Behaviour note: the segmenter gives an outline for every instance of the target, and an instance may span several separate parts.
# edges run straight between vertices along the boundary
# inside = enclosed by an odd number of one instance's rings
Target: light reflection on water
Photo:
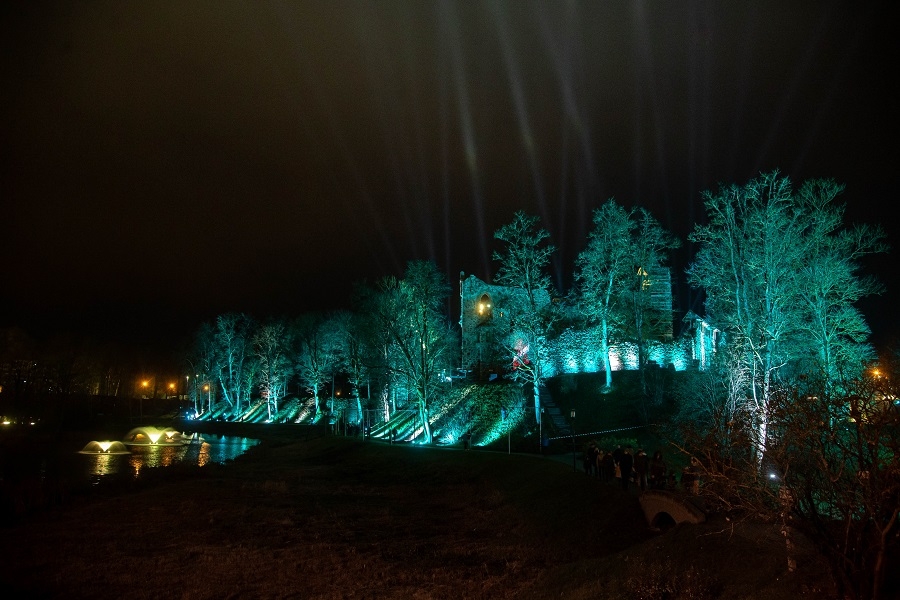
[[[120,475],[130,472],[134,478],[138,477],[143,469],[150,467],[166,467],[179,463],[196,465],[201,467],[211,463],[224,463],[237,457],[259,443],[258,439],[228,436],[203,435],[199,437],[195,436],[189,444],[176,446],[136,445],[130,447],[131,453],[122,455],[92,454],[83,455],[86,466],[86,473],[92,482],[97,483],[104,477]]]

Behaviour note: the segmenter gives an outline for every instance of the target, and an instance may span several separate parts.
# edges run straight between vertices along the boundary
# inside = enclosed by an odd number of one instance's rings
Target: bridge
[[[652,528],[663,529],[685,522],[694,524],[706,522],[706,512],[703,508],[698,498],[678,492],[665,490],[647,490],[640,495],[639,501],[648,523]]]

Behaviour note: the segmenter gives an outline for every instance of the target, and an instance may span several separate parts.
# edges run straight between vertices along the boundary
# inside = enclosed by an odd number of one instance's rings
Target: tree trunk
[[[425,401],[419,401],[420,409],[420,416],[423,427],[423,431],[425,436],[425,444],[431,444],[433,440],[432,437],[432,432],[430,427],[428,409],[426,408]]]
[[[605,364],[606,380],[606,388],[612,388],[612,381],[610,357],[610,349],[608,339],[608,322],[606,318],[603,318],[601,326],[602,329],[601,334],[601,350]]]

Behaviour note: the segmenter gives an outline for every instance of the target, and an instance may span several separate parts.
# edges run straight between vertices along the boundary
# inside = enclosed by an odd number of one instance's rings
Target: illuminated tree
[[[766,438],[768,406],[776,385],[790,374],[800,375],[809,356],[818,357],[818,371],[831,381],[837,370],[865,357],[867,327],[852,302],[877,289],[871,281],[859,278],[856,260],[864,253],[883,250],[880,231],[863,228],[841,231],[842,211],[831,204],[841,188],[828,180],[805,183],[799,194],[793,194],[789,180],[774,173],[763,175],[745,185],[722,187],[717,194],[704,193],[708,224],[696,227],[690,239],[699,244],[699,250],[688,272],[691,283],[706,290],[706,307],[709,319],[726,332],[726,342],[740,355],[749,374],[746,396],[751,400],[753,427],[757,428],[761,460]]]
[[[380,281],[374,288],[360,283],[355,287],[353,302],[355,310],[348,335],[353,339],[348,343],[355,348],[344,354],[345,358],[356,356],[360,358],[362,363],[359,375],[365,377],[366,384],[369,389],[369,398],[372,398],[371,389],[376,388],[381,411],[381,418],[385,421],[389,420],[396,403],[391,400],[396,398],[396,384],[399,377],[397,370],[393,368],[398,359],[394,346],[392,333],[378,313],[372,309],[387,301],[383,296],[383,287],[393,288],[395,282]],[[350,377],[354,379],[353,368],[348,367]]]
[[[797,193],[798,202],[809,212],[811,219],[809,253],[801,273],[803,282],[798,291],[806,312],[800,328],[809,335],[813,343],[815,362],[828,383],[842,377],[854,377],[863,364],[872,358],[873,354],[867,340],[870,330],[859,310],[853,305],[862,298],[881,291],[882,286],[872,278],[859,275],[859,259],[864,256],[887,251],[884,233],[880,228],[861,225],[842,230],[844,208],[833,203],[845,188],[831,180],[814,180],[805,183]]]
[[[709,420],[707,429],[697,429],[697,421],[688,437],[688,451],[699,460],[700,492],[710,508],[726,512],[732,519],[750,517],[777,526],[786,541],[788,570],[798,569],[794,547],[798,532],[808,539],[829,563],[840,598],[876,599],[886,597],[884,583],[889,557],[898,548],[898,511],[900,507],[900,422],[894,400],[900,392],[888,377],[868,375],[841,384],[842,394],[831,394],[825,381],[808,380],[773,389],[766,416],[770,434],[764,439],[755,438],[756,430],[735,428],[725,419]],[[755,455],[757,444],[764,444],[765,468],[760,472]]]
[[[610,355],[610,338],[620,331],[624,320],[624,308],[622,302],[623,291],[634,278],[637,272],[633,258],[631,244],[634,225],[630,213],[612,199],[594,211],[593,218],[594,228],[589,235],[588,247],[578,256],[575,278],[579,285],[578,294],[578,304],[588,323],[599,327],[600,349],[605,368],[607,389],[612,386]]]
[[[439,382],[439,373],[446,368],[453,345],[443,311],[449,291],[447,281],[432,262],[412,261],[408,265],[403,281],[391,277],[382,279],[371,299],[370,314],[376,321],[378,330],[384,333],[389,344],[384,347],[380,368],[394,377],[404,378],[410,383],[417,399],[419,419],[426,443],[432,442],[429,410],[431,399]]]
[[[643,376],[647,360],[646,351],[646,341],[649,335],[660,332],[659,322],[670,322],[671,314],[671,306],[666,307],[668,314],[662,315],[654,305],[652,299],[653,282],[651,278],[662,271],[668,260],[668,252],[680,246],[678,240],[666,231],[646,209],[640,208],[633,211],[629,216],[631,223],[629,246],[631,253],[631,276],[625,280],[625,303],[629,310],[629,329],[638,348],[638,362],[642,375],[641,380],[646,392],[645,380]]]
[[[231,408],[233,414],[240,414],[244,403],[249,404],[249,394],[244,384],[244,370],[254,327],[252,320],[247,315],[236,313],[228,313],[217,318],[213,336],[215,348],[214,364],[211,372],[218,382],[224,399]]]
[[[512,302],[503,309],[510,323],[510,334],[505,341],[505,349],[509,353],[513,379],[527,383],[533,388],[535,418],[538,423],[541,419],[540,389],[544,382],[543,363],[547,349],[547,338],[557,317],[550,302],[551,282],[546,270],[555,247],[548,243],[550,235],[546,230],[538,228],[539,218],[519,211],[515,214],[512,222],[503,226],[495,232],[494,237],[503,243],[503,250],[493,252],[493,259],[500,264],[495,278],[496,282],[521,292],[521,302]]]
[[[213,381],[213,374],[216,369],[217,361],[217,348],[215,336],[215,329],[210,323],[203,323],[196,333],[190,355],[186,362],[190,369],[193,380],[193,386],[191,390],[195,415],[200,415],[203,411],[204,401],[201,392],[201,386]]]
[[[690,238],[701,246],[688,272],[690,282],[706,290],[706,308],[709,319],[726,332],[727,340],[743,358],[750,371],[750,386],[745,392],[753,404],[752,415],[761,440],[765,440],[767,407],[780,372],[790,359],[790,339],[799,327],[800,315],[797,309],[800,305],[797,275],[806,257],[804,230],[808,224],[806,216],[795,204],[788,180],[772,173],[754,180],[744,186],[723,187],[718,194],[704,193],[708,224],[696,227]]]
[[[357,414],[357,425],[362,421],[363,409],[360,390],[363,385],[369,386],[371,374],[372,355],[371,337],[368,333],[367,320],[365,315],[342,312],[336,315],[335,319],[341,333],[342,349],[340,354],[342,359],[342,369],[347,373],[349,382],[351,386],[351,397],[356,404]],[[366,397],[370,398],[369,389]]]
[[[272,321],[259,327],[253,338],[253,350],[257,365],[260,391],[267,404],[268,420],[272,421],[279,409],[279,402],[286,394],[288,381],[293,372],[291,362],[288,356],[289,346],[289,338],[284,323],[280,321]]]
[[[311,393],[315,402],[317,416],[321,414],[320,395],[322,388],[327,381],[332,378],[338,365],[341,341],[339,331],[326,315],[319,313],[308,313],[296,320],[293,326],[296,344],[296,372],[305,388]]]

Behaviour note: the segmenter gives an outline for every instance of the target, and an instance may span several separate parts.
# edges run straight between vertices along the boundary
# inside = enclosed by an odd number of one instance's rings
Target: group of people
[[[676,485],[674,472],[668,469],[661,452],[657,450],[651,458],[640,448],[635,452],[631,446],[623,448],[619,445],[613,450],[603,450],[593,441],[586,446],[584,453],[584,469],[587,475],[600,478],[604,482],[616,483],[626,491],[633,485],[643,491],[649,489],[673,489]]]

